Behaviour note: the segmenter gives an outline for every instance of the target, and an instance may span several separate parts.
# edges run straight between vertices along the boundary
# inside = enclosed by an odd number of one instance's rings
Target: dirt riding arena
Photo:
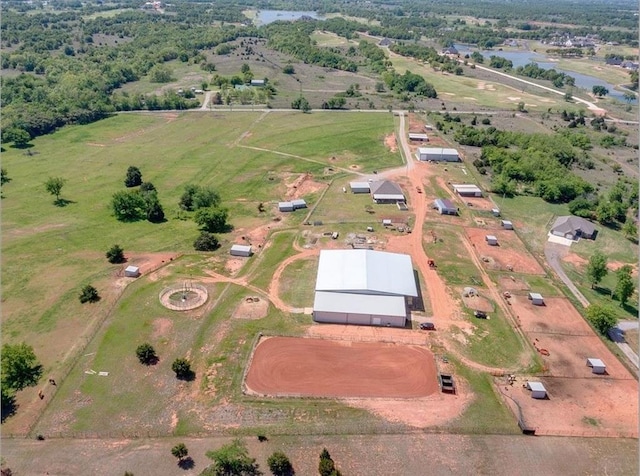
[[[524,246],[518,237],[513,231],[503,230],[488,230],[476,228],[465,228],[465,231],[475,249],[478,256],[485,266],[490,269],[505,270],[527,274],[545,274],[544,269],[540,265],[526,250]],[[496,236],[498,240],[498,246],[489,246],[484,238],[488,234]]]
[[[273,337],[262,339],[256,346],[245,381],[248,393],[275,396],[357,397],[405,398],[424,397],[438,392],[437,371],[433,354],[424,347],[378,343],[361,343],[290,337]]]
[[[520,385],[508,388],[507,393],[520,404],[527,424],[535,428],[537,434],[637,437],[638,405],[638,383],[629,372],[608,349],[566,298],[545,298],[545,306],[534,306],[524,293],[513,294],[509,300],[519,324],[540,354],[545,366],[544,376],[539,379],[545,386],[549,395],[549,400],[532,399],[529,392]],[[586,358],[600,358],[607,366],[607,374],[595,375],[586,364]]]

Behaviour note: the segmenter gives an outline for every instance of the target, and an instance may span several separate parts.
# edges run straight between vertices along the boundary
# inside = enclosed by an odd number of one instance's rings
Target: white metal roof
[[[452,184],[453,189],[455,190],[472,191],[481,191],[478,186],[477,186],[473,184]]]
[[[410,139],[414,138],[419,139],[427,139],[428,141],[428,135],[424,133],[411,133],[411,132],[408,134]]]
[[[528,382],[528,387],[533,391],[542,391],[546,392],[546,388],[544,386],[541,382]]]
[[[537,293],[529,293],[529,297],[532,299],[538,299],[542,300],[543,298],[543,296],[541,294]]]
[[[593,358],[588,358],[587,361],[589,366],[594,367],[600,367],[602,368],[607,367],[601,359]]]
[[[291,202],[294,207],[305,206],[306,208],[306,203],[304,199],[294,199],[296,200],[292,200]]]
[[[381,294],[407,296],[418,296],[412,262],[409,255],[368,250],[322,250],[320,254],[316,284],[316,291],[357,292],[368,294]]]
[[[498,241],[496,236],[492,235],[486,235],[486,240],[491,241]]]
[[[505,225],[512,225],[512,222],[508,220],[502,220],[502,224]]]
[[[357,182],[353,181],[355,182],[350,182],[350,188],[365,188],[369,190],[370,189],[370,185],[369,182]]]
[[[395,296],[373,295],[318,291],[315,294],[314,306],[313,307],[314,311],[335,312],[354,314],[368,314],[406,317],[406,311],[405,301],[403,296]]]
[[[293,203],[291,202],[279,202],[279,206],[280,208],[287,207],[293,207]]]
[[[458,151],[456,149],[450,148],[427,147],[419,147],[418,150],[420,154],[428,154],[451,155],[458,155]]]
[[[139,271],[139,267],[131,265],[129,267],[128,265],[125,269],[126,272],[137,272]]]
[[[234,244],[231,248],[232,251],[251,252],[251,246],[249,245]]]

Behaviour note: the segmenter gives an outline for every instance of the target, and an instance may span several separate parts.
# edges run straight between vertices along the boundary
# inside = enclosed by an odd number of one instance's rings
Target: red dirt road
[[[415,346],[375,343],[360,343],[286,337],[272,337],[260,341],[255,350],[245,383],[250,392],[276,396],[296,395],[326,397],[371,397],[404,398],[423,397],[437,392],[439,388],[436,378],[437,371],[433,354],[425,348]]]

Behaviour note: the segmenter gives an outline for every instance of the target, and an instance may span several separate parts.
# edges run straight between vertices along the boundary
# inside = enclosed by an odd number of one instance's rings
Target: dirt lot
[[[251,393],[270,395],[290,395],[356,397],[384,397],[403,398],[428,396],[439,391],[434,355],[424,347],[377,343],[357,343],[319,339],[306,339],[286,337],[272,337],[261,340],[255,349],[246,379],[246,386]]]
[[[460,200],[469,208],[477,210],[482,210],[486,211],[495,208],[495,204],[490,200],[484,197],[460,197]]]
[[[522,243],[513,231],[503,230],[493,230],[489,233],[485,229],[471,228],[465,228],[466,233],[483,263],[488,269],[504,270],[508,270],[508,266],[512,267],[513,272],[529,274],[545,274],[545,272],[535,259],[527,252]],[[487,234],[491,234],[497,237],[499,246],[489,246],[484,239]],[[484,261],[482,257],[489,258],[488,262]]]
[[[269,302],[262,297],[254,296],[246,297],[239,303],[232,316],[233,318],[246,319],[260,319],[266,317],[268,310]]]
[[[566,298],[545,298],[545,306],[533,306],[524,292],[510,298],[511,305],[519,324],[536,348],[542,350],[541,354],[545,367],[544,377],[539,378],[548,390],[549,400],[532,399],[529,392],[517,384],[505,391],[521,405],[527,424],[536,428],[537,433],[544,434],[592,436],[638,436],[638,384],[634,378],[593,332],[589,326]],[[589,357],[602,359],[607,366],[607,375],[595,375],[585,363]],[[512,407],[515,412],[515,407],[509,399],[505,399]]]

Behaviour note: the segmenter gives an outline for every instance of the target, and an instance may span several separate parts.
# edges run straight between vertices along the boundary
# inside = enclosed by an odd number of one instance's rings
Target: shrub
[[[109,263],[116,264],[123,263],[125,260],[124,251],[118,244],[114,244],[106,253],[106,257]]]
[[[144,343],[137,347],[136,351],[136,355],[141,364],[148,365],[153,365],[158,362],[158,358],[154,348],[148,343]]]
[[[93,303],[97,302],[101,299],[98,293],[97,289],[90,285],[87,285],[82,288],[81,293],[79,297],[80,302],[84,304],[88,302]]]
[[[214,234],[209,232],[203,231],[195,241],[194,244],[194,249],[198,251],[214,251],[220,247],[219,242],[217,238]]]
[[[192,380],[194,377],[194,372],[191,370],[190,363],[187,359],[181,358],[177,358],[172,364],[172,369],[175,373],[177,379],[182,380]]]

